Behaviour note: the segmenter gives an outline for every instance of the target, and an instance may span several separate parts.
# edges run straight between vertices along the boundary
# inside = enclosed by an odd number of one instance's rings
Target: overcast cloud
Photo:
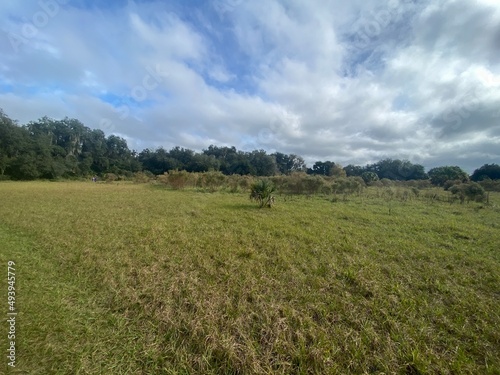
[[[134,149],[181,146],[200,151],[212,144],[245,150],[262,149],[302,155],[310,164],[317,160],[330,160],[343,164],[365,164],[385,158],[405,158],[428,168],[441,165],[459,165],[470,172],[485,163],[500,163],[500,3],[495,0],[432,0],[346,1],[304,0],[125,1],[57,0],[25,1],[5,0],[0,3],[0,108],[22,124],[46,115],[55,118],[72,117],[81,120],[86,126],[123,136]]]

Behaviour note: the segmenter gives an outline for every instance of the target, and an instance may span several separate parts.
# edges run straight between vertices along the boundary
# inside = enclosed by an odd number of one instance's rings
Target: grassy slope
[[[168,191],[143,185],[118,185],[38,182],[0,184],[0,264],[14,259],[17,264],[20,314],[18,326],[18,367],[29,374],[142,373],[286,373],[433,373],[454,374],[500,373],[500,326],[499,305],[500,265],[499,196],[492,196],[493,206],[482,208],[476,204],[464,205],[416,201],[388,203],[381,199],[354,198],[334,203],[321,198],[280,200],[274,209],[257,209],[245,195]]]

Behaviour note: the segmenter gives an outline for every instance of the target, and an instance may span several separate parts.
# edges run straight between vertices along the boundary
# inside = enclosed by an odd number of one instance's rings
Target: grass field
[[[17,358],[15,370],[7,369],[7,359],[3,356],[0,371],[23,374],[386,374],[500,374],[500,194],[490,196],[491,205],[434,203],[426,200],[391,201],[363,195],[333,202],[329,197],[278,199],[273,209],[259,209],[245,194],[207,193],[192,191],[174,191],[149,185],[119,184],[94,184],[86,182],[0,183],[0,262],[2,266],[2,312],[7,312],[7,261],[15,261],[18,315],[16,336]],[[8,344],[5,318],[0,342],[5,354]]]

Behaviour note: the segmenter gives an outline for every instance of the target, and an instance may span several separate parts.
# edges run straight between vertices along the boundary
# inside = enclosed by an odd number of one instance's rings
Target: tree
[[[345,173],[342,167],[333,162],[329,161],[322,162],[320,161],[316,161],[312,168],[307,169],[307,173],[309,174],[326,176],[345,177]]]
[[[354,177],[358,176],[362,176],[363,173],[367,171],[365,167],[358,166],[350,164],[343,168],[346,173],[346,176],[349,177],[354,176]]]
[[[500,165],[496,164],[485,164],[479,168],[474,171],[470,178],[471,180],[476,182],[481,181],[487,179],[495,180],[499,180],[500,178]]]
[[[227,175],[232,174],[231,169],[231,164],[237,157],[238,153],[235,147],[219,147],[214,145],[210,145],[207,150],[203,150],[203,154],[215,157],[219,164],[219,170],[223,173]]]
[[[228,159],[226,172],[222,172],[230,175],[232,174],[247,175],[256,175],[256,171],[249,158],[249,154],[239,151],[235,154],[228,155]]]
[[[297,172],[306,170],[306,166],[303,158],[294,154],[287,155],[280,152],[277,152],[271,155],[275,158],[278,170],[281,174],[285,174],[287,175],[293,172]]]
[[[132,166],[132,162],[134,158],[133,154],[129,149],[126,140],[122,138],[115,135],[110,135],[106,140],[106,150],[105,157],[107,157],[109,164],[108,171],[119,175],[128,172],[135,172],[138,170],[133,170]]]
[[[365,171],[368,171],[376,173],[380,179],[385,179],[405,181],[412,180],[427,179],[428,177],[425,173],[423,165],[413,164],[409,160],[390,159],[385,159],[365,167]]]
[[[29,139],[29,135],[26,129],[20,127],[12,120],[0,109],[0,175],[8,175],[13,176],[13,173],[18,174],[12,169],[15,169],[14,164],[19,165],[17,158],[30,152],[31,146]]]
[[[183,169],[189,171],[189,167],[190,167],[193,161],[194,153],[195,155],[194,151],[176,146],[169,151],[168,154],[169,157],[177,161],[179,165],[179,169]]]
[[[200,154],[195,154],[192,159],[191,163],[186,170],[193,172],[202,172],[215,171],[219,171],[220,164],[218,160],[214,156],[210,155]]]
[[[148,171],[156,175],[161,175],[170,170],[175,170],[181,167],[181,162],[176,159],[172,158],[169,154],[163,147],[159,147],[158,149],[154,150],[146,149],[142,151],[138,154],[138,160],[142,165],[144,170]]]
[[[102,174],[108,171],[109,165],[109,161],[106,155],[107,149],[106,138],[104,132],[98,129],[94,129],[84,133],[82,140],[82,152],[80,156],[80,160],[85,162],[85,165],[90,164],[90,173]]]
[[[438,186],[444,186],[446,181],[454,180],[458,180],[462,182],[467,182],[469,179],[468,174],[459,167],[457,166],[443,166],[441,167],[432,168],[428,173],[432,184]]]
[[[278,173],[278,169],[275,158],[271,155],[267,155],[266,151],[262,150],[255,150],[248,154],[250,164],[253,168],[255,175],[260,176],[272,176]]]

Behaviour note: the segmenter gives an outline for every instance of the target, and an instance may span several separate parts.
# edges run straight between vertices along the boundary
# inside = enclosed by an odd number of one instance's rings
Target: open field
[[[423,200],[394,201],[362,195],[334,201],[329,197],[278,199],[273,209],[258,209],[246,194],[208,193],[169,190],[149,185],[119,184],[93,184],[89,182],[6,182],[0,184],[0,262],[2,266],[2,296],[6,302],[6,261],[15,261],[17,273],[17,367],[12,373],[35,374],[312,374],[500,374],[500,194],[490,194],[490,205],[474,203],[461,205]],[[2,351],[7,349],[6,322],[2,326]],[[4,357],[0,372],[8,367]]]

